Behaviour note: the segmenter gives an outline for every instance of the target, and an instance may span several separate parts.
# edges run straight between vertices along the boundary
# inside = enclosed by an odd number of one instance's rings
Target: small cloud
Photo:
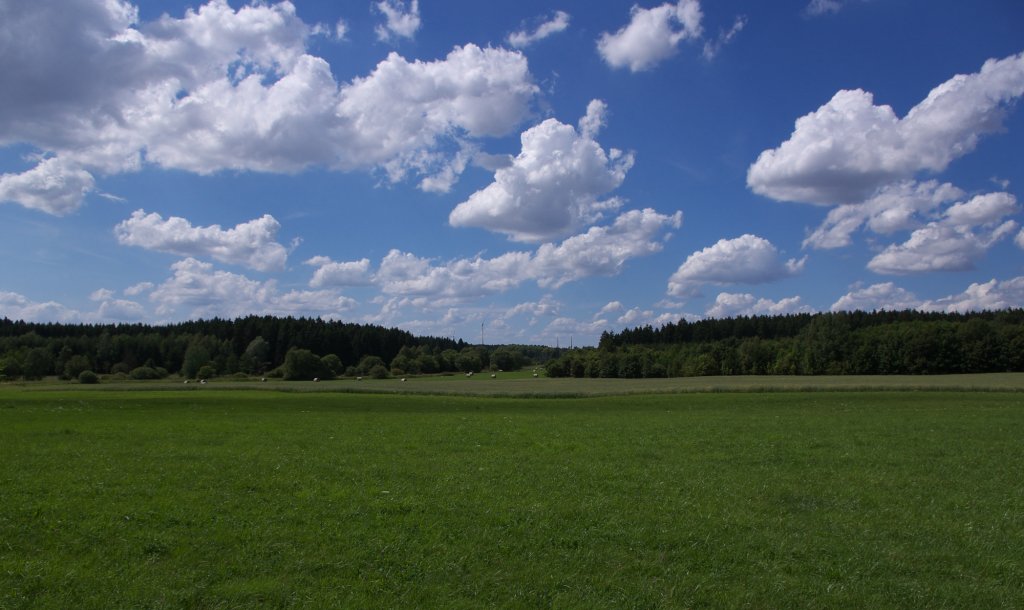
[[[395,36],[408,39],[412,39],[421,25],[418,0],[412,0],[409,5],[403,0],[383,0],[376,3],[376,9],[386,17],[386,24],[377,26],[376,31],[378,39],[385,42],[389,41]]]
[[[274,239],[281,225],[269,214],[226,230],[217,225],[196,228],[186,219],[174,216],[165,219],[156,213],[147,214],[141,209],[134,212],[130,218],[118,224],[114,230],[119,243],[184,256],[209,257],[222,262],[242,265],[261,271],[283,270],[287,257],[287,250]]]
[[[303,263],[317,268],[308,285],[313,288],[353,286],[366,285],[370,283],[370,260],[365,258],[357,261],[343,262],[336,262],[325,256],[317,256],[307,260]]]
[[[993,184],[995,184],[1004,190],[1008,190],[1011,184],[1011,181],[1007,179],[998,178],[994,176],[989,179]]]
[[[110,201],[118,202],[120,203],[129,201],[126,198],[115,195],[111,193],[103,192],[96,192],[96,195]]]
[[[691,254],[669,279],[668,294],[675,296],[693,296],[702,284],[731,284],[735,283],[754,284],[768,282],[801,273],[807,258],[783,260],[777,248],[765,239],[749,233],[733,239],[722,239],[713,245]]]
[[[155,285],[151,282],[141,282],[125,289],[123,291],[126,296],[136,296],[144,292],[147,292],[153,289]]]
[[[618,312],[623,310],[624,306],[621,302],[616,300],[608,303],[603,307],[596,313],[594,318],[604,316],[607,314]]]
[[[727,31],[720,32],[718,38],[712,41],[706,41],[703,50],[703,55],[706,60],[712,60],[720,52],[723,47],[731,42],[739,32],[743,30],[747,23],[747,17],[741,15],[736,18],[731,28]]]
[[[603,33],[597,42],[598,52],[607,64],[613,68],[627,67],[633,72],[650,70],[659,63],[675,54],[681,41],[699,39],[702,34],[702,16],[699,0],[679,0],[674,4],[667,3],[648,10],[635,5],[632,9],[630,22],[614,33]]]
[[[525,48],[553,34],[564,31],[569,26],[570,18],[570,14],[560,10],[555,12],[552,18],[539,25],[533,32],[528,32],[524,30],[518,31],[511,34],[507,37],[507,41],[512,47],[520,49]]]
[[[808,16],[818,16],[826,14],[835,13],[839,12],[842,8],[844,4],[844,0],[812,0],[805,8],[804,13]]]
[[[339,19],[335,24],[333,36],[335,40],[340,41],[345,40],[349,29],[347,23],[343,19]]]

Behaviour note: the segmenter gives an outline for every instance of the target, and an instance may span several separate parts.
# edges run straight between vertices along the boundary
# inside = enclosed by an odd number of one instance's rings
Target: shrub
[[[141,380],[149,380],[160,379],[161,377],[160,373],[154,368],[146,366],[141,366],[131,370],[129,375],[132,379]]]
[[[341,360],[336,354],[327,354],[320,359],[326,369],[330,371],[331,376],[335,377],[343,375],[345,369]]]
[[[292,348],[287,352],[283,366],[284,380],[310,380],[314,378],[329,378],[334,376],[320,358],[311,351],[306,349]]]
[[[373,366],[367,373],[369,377],[376,379],[385,379],[389,377],[389,373],[387,368],[383,364]]]
[[[81,372],[88,370],[92,371],[92,365],[88,357],[81,355],[74,355],[69,358],[65,364],[63,371],[66,378],[71,379],[77,378]]]
[[[115,374],[118,373],[123,373],[129,376],[133,369],[130,365],[124,362],[118,362],[111,367],[110,372]]]
[[[78,374],[78,379],[79,383],[84,384],[95,384],[99,382],[99,378],[93,371],[89,370],[84,370]]]
[[[198,369],[197,373],[197,377],[201,379],[206,379],[211,378],[216,376],[217,372],[213,366],[209,365],[203,365]]]

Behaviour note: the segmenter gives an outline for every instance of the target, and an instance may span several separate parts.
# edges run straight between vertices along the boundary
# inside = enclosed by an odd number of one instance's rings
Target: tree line
[[[646,326],[602,334],[598,348],[572,350],[546,365],[549,377],[663,377],[717,375],[928,374],[1024,371],[1024,309],[963,313],[945,313],[913,311],[840,312],[768,316],[752,316],[671,323],[658,328]]]
[[[517,369],[528,364],[543,363],[556,355],[552,348],[522,345],[480,346],[444,337],[417,336],[396,328],[310,318],[251,316],[232,320],[215,318],[163,325],[128,324],[111,325],[38,323],[0,319],[0,381],[54,376],[94,383],[100,375],[139,379],[157,379],[175,375],[190,379],[232,375],[279,377],[287,379],[326,379],[343,375],[381,377],[397,375]]]

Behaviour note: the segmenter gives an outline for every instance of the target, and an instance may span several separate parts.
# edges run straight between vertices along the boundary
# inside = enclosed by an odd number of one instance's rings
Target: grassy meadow
[[[338,381],[288,393],[256,384],[192,386],[0,386],[0,608],[145,608],[492,607],[531,608],[792,607],[1021,608],[1024,595],[1024,393],[1005,391],[782,391],[705,392],[645,393],[637,388],[588,397],[587,380],[563,397],[543,380],[463,380],[466,393],[493,383],[543,382],[548,398],[410,392],[410,384],[447,383],[443,380],[380,381],[381,393],[355,393]]]

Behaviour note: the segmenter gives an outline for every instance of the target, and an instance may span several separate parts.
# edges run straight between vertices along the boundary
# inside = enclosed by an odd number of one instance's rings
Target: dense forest
[[[849,312],[743,317],[671,323],[658,328],[647,326],[602,334],[598,348],[566,349],[524,345],[480,346],[446,338],[420,337],[399,329],[310,318],[245,317],[233,320],[211,319],[156,326],[137,324],[102,325],[46,323],[0,320],[0,381],[41,378],[54,375],[68,379],[95,380],[97,375],[141,379],[169,377],[263,376],[302,379],[365,375],[379,376],[516,369],[529,364],[544,364],[550,377],[656,377],[757,374],[925,374],[1024,371],[1024,308],[1001,311],[954,314],[911,311]]]
[[[995,312],[945,313],[910,311],[849,312],[743,317],[672,323],[657,329],[647,326],[602,335],[598,348],[569,351],[547,365],[548,375],[579,377],[650,377],[757,374],[761,375],[870,374],[926,374],[1024,371],[1024,309],[1014,309]]]
[[[530,346],[508,346],[486,348],[447,338],[418,337],[399,329],[306,318],[249,317],[232,320],[212,319],[157,326],[139,324],[99,325],[36,323],[0,319],[0,380],[36,379],[54,374],[64,378],[79,378],[83,373],[147,379],[177,374],[189,379],[231,375],[260,375],[307,379],[317,377],[434,373],[516,367],[551,358],[553,349]]]

